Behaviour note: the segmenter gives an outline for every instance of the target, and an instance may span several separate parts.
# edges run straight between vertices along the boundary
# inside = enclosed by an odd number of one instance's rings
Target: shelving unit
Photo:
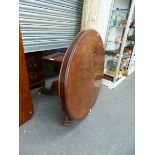
[[[130,60],[130,61],[128,69],[128,75],[129,75],[133,72],[135,71],[135,51],[134,49]]]
[[[129,75],[134,71],[135,52],[134,48],[135,42],[135,15],[134,10],[135,6],[134,5],[135,1],[133,0],[113,0],[111,6],[111,10],[110,12],[108,25],[106,37],[105,42],[105,59],[104,72],[102,84],[110,88],[111,89],[115,87],[123,81]]]

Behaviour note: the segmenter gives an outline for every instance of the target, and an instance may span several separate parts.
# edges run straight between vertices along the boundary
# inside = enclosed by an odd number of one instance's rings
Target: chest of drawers
[[[45,84],[45,82],[43,78],[42,67],[42,52],[34,52],[32,53],[27,53],[25,54],[26,60],[27,69],[30,85],[30,87],[31,89],[39,87],[43,87]]]

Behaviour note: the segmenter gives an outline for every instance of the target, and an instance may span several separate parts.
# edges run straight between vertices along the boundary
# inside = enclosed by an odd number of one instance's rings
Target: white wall
[[[105,40],[106,34],[108,23],[110,11],[112,2],[114,1],[112,0],[97,0],[97,10],[96,24],[96,28],[95,28],[100,34],[102,38],[104,44]],[[117,0],[116,2],[116,6],[119,6],[119,8],[124,8],[124,4],[125,6],[126,4],[129,0]],[[88,5],[84,7],[89,7],[86,9],[91,11],[92,8],[88,8],[92,5],[91,4],[86,4]],[[88,16],[89,13],[91,17],[94,12],[94,16],[95,15],[94,11],[92,11],[93,13],[87,11],[87,16]],[[90,0],[85,0],[85,1],[84,5],[85,4],[89,2],[90,3]],[[89,22],[87,18],[88,17],[83,17],[86,19],[85,20],[84,22]],[[91,28],[90,24],[87,28]],[[121,4],[123,6],[120,6],[120,2]],[[94,5],[95,9],[96,9],[96,8]],[[84,16],[86,14],[82,15]]]
[[[84,0],[83,7],[82,15],[81,26],[81,30],[90,29],[96,29],[96,20],[98,8],[98,1],[96,0]]]
[[[81,26],[81,30],[88,29],[96,29],[100,34],[102,38],[104,44],[107,29],[109,17],[111,6],[113,0],[84,0],[83,7],[82,17]]]
[[[111,6],[112,0],[98,0],[97,19],[96,29],[100,34],[103,40],[103,44],[104,43],[106,35],[107,28],[108,24],[109,17]]]

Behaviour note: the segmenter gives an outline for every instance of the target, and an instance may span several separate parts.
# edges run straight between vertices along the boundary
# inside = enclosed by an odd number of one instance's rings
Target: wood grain
[[[19,38],[19,125],[21,125],[27,121],[32,117],[33,109],[32,103],[32,99],[30,91],[30,87],[28,77],[27,71],[25,58],[23,46],[21,33],[20,31]]]
[[[62,63],[59,78],[59,82],[58,86],[59,88],[59,92],[60,102],[62,106],[65,113],[69,118],[77,120],[83,119],[89,112],[90,110],[93,106],[94,105],[98,95],[101,83],[103,73],[104,63],[104,53],[102,40],[99,34],[99,33],[94,30],[86,30],[81,32],[80,32],[73,41],[70,46],[66,52],[65,56]]]

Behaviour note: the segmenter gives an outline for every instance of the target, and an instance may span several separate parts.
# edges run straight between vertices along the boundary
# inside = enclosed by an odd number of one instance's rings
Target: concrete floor
[[[58,97],[56,93],[51,96],[39,95],[35,89],[32,93],[34,108],[34,113],[32,119],[20,127],[19,132],[20,130],[19,138],[20,136],[20,155],[134,155],[135,153],[135,90],[135,73],[133,73],[124,81],[114,89],[110,91],[107,87],[102,86],[99,96],[93,109],[90,115],[89,115],[83,120],[79,122],[73,121],[71,126],[67,127],[63,126],[63,114],[60,106],[58,103]]]

